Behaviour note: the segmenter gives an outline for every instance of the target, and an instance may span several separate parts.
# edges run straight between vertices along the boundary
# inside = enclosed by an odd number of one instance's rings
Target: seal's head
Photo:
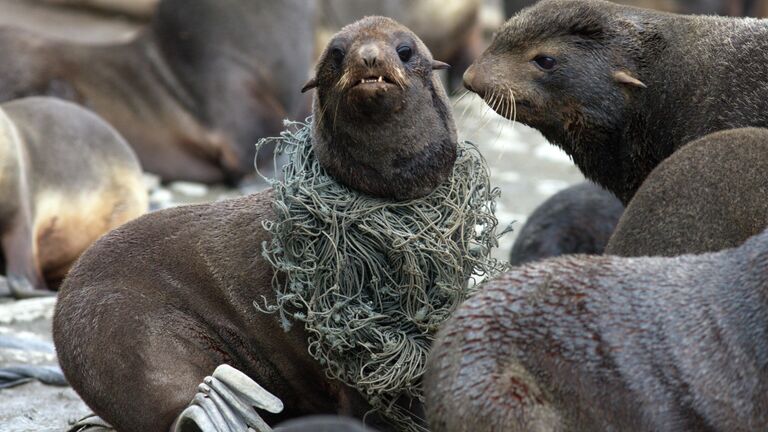
[[[319,161],[329,174],[344,185],[374,196],[398,200],[417,198],[427,195],[450,175],[456,155],[456,132],[446,95],[433,70],[447,68],[446,64],[434,60],[430,52],[415,34],[392,19],[381,17],[367,17],[344,28],[332,38],[320,59],[315,76],[302,90],[316,88],[313,110],[313,147]]]
[[[534,6],[523,10],[502,26],[489,47],[464,74],[464,82],[468,89],[479,94],[499,114],[538,129],[551,142],[560,146],[580,163],[579,157],[586,152],[600,153],[592,146],[614,141],[624,128],[626,111],[646,87],[638,73],[644,54],[642,49],[652,32],[644,30],[635,18],[647,13],[641,9],[617,6],[609,2],[594,0],[543,0]]]

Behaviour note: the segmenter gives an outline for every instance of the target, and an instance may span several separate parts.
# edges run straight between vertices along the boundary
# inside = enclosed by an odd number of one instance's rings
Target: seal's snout
[[[361,46],[359,52],[359,57],[361,61],[365,67],[372,68],[377,65],[377,58],[379,57],[380,53],[378,46],[372,43]]]
[[[476,93],[482,97],[483,95],[482,89],[478,82],[477,70],[477,66],[473,64],[466,70],[463,76],[463,83],[466,89],[475,93]]]

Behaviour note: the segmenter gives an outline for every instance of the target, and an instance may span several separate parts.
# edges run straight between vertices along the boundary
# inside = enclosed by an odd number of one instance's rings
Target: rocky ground
[[[514,222],[517,229],[538,204],[557,191],[583,179],[581,175],[566,155],[546,142],[536,131],[519,124],[513,125],[490,111],[476,96],[468,95],[462,98],[454,97],[456,118],[461,137],[476,142],[487,159],[494,184],[502,189],[502,197],[496,210],[501,226]],[[65,430],[69,422],[88,413],[88,409],[71,389],[46,386],[35,383],[0,391],[0,432],[36,432]],[[120,40],[133,34],[139,26],[122,18],[97,17],[64,9],[41,7],[32,1],[0,0],[0,24],[21,23],[59,36],[88,41]],[[51,341],[51,321],[54,299],[38,299],[14,302],[0,300],[0,336],[8,336],[22,340],[43,342],[38,351],[31,352],[0,344],[0,367],[17,364],[55,365],[55,354],[43,343]],[[181,182],[163,186],[149,173],[146,178],[152,206],[154,210],[177,205],[218,200],[253,192],[264,186],[261,182],[239,190]],[[515,233],[502,240],[500,247],[493,254],[500,258],[507,258]]]

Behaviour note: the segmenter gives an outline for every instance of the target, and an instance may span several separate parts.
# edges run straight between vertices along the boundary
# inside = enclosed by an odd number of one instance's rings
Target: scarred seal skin
[[[306,330],[297,325],[285,333],[277,316],[258,312],[252,302],[277,303],[272,284],[273,268],[262,254],[262,244],[271,239],[263,223],[274,219],[272,190],[212,204],[180,207],[152,213],[127,224],[101,239],[83,255],[63,284],[54,317],[54,339],[61,366],[70,384],[96,414],[123,432],[166,431],[195,395],[199,383],[223,363],[238,369],[281,400],[285,408],[279,415],[261,413],[269,424],[305,415],[336,414],[351,416],[375,425],[381,421],[355,389],[327,378],[324,368],[309,355]],[[319,160],[343,171],[341,161],[367,175],[341,175],[354,190],[378,192],[387,199],[424,194],[453,163],[455,134],[442,88],[432,75],[432,68],[441,67],[413,33],[389,19],[371,16],[342,30],[329,45],[345,49],[341,61],[330,47],[318,68],[318,75],[305,88],[317,87],[318,94],[339,99],[324,112],[314,111],[316,126],[331,138],[314,142],[326,157]],[[409,181],[398,181],[390,176],[402,175]],[[316,102],[316,111],[330,102]],[[421,173],[422,179],[405,177]],[[375,181],[389,183],[377,187]],[[410,408],[421,410],[416,402]]]
[[[432,431],[762,431],[768,421],[768,230],[763,232],[738,247],[711,254],[636,258],[572,255],[519,267],[484,285],[482,291],[466,302],[440,332],[429,358],[425,380],[427,414]]]
[[[0,29],[0,102],[33,95],[55,96],[86,106],[112,124],[134,148],[145,170],[157,174],[165,181],[184,180],[209,183],[226,182],[233,183],[253,172],[255,144],[260,138],[277,135],[281,131],[283,118],[304,119],[309,110],[309,101],[296,91],[306,79],[311,68],[314,2],[295,0],[275,2],[263,0],[162,0],[146,29],[128,42],[104,45],[68,42],[9,27]]]
[[[147,211],[148,200],[139,163],[133,151],[115,130],[96,115],[74,104],[51,98],[32,97],[0,104],[0,194],[3,198],[0,202],[0,236],[5,272],[14,295],[21,297],[43,293],[59,284],[70,267],[85,249],[105,233]]]
[[[649,173],[664,159],[690,141],[720,130],[749,126],[768,127],[768,20],[706,16],[677,15],[619,5],[598,0],[544,0],[514,16],[501,28],[490,46],[464,75],[465,85],[482,96],[500,114],[538,129],[549,141],[565,150],[586,176],[616,194],[626,205]]]

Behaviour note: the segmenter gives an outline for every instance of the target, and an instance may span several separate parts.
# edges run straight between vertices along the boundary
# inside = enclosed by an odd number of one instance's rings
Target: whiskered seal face
[[[429,51],[419,39],[409,30],[391,19],[380,17],[369,17],[346,27],[333,37],[320,59],[316,77],[302,90],[317,87],[317,102],[321,111],[332,110],[336,113],[358,117],[391,115],[400,111],[409,99],[416,99],[411,103],[418,103],[418,99],[432,98],[432,70],[449,67],[443,63],[434,61]]]
[[[636,60],[632,55],[640,52],[635,35],[639,29],[632,20],[614,11],[611,3],[562,0],[545,0],[532,7],[525,9],[504,24],[488,48],[464,74],[465,86],[482,97],[488,105],[501,115],[539,129],[550,141],[561,146],[571,154],[579,144],[610,139],[606,131],[621,130],[623,110],[634,93],[646,87],[636,76]]]
[[[301,91],[316,88],[313,110],[313,146],[320,163],[336,180],[350,187],[375,196],[401,200],[425,196],[450,174],[455,159],[456,145],[456,132],[446,95],[433,70],[448,68],[447,64],[436,61],[421,40],[408,29],[391,19],[383,17],[367,17],[344,28],[332,38],[322,55],[316,70],[316,75]]]

